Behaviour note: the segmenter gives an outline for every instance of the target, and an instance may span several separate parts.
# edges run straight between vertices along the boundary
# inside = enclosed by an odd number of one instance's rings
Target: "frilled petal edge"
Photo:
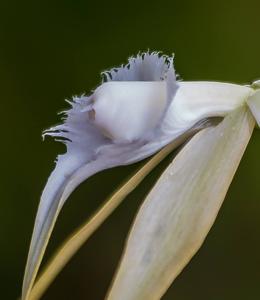
[[[28,299],[29,294],[36,276],[56,220],[61,209],[65,201],[76,187],[83,181],[92,175],[102,170],[115,166],[128,164],[142,159],[154,153],[165,145],[169,141],[159,140],[151,142],[145,141],[137,141],[130,144],[115,144],[98,130],[91,121],[91,97],[82,96],[74,98],[71,103],[71,109],[65,112],[64,123],[54,127],[44,132],[44,136],[48,135],[66,144],[67,150],[65,154],[58,156],[55,168],[48,180],[42,194],[36,218],[27,261],[23,283],[22,296],[23,300]],[[172,66],[172,59],[162,56],[157,53],[146,53],[130,59],[128,65],[110,71],[109,75],[107,73],[107,80],[122,80],[165,80],[168,73],[168,78],[175,78]]]

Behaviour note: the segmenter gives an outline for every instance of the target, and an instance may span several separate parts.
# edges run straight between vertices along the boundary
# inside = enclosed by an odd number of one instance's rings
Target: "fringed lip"
[[[143,136],[147,137],[147,132],[150,132],[158,126],[164,117],[171,103],[178,88],[175,73],[173,66],[173,57],[162,55],[158,52],[138,54],[136,57],[129,58],[128,63],[119,67],[103,72],[103,83],[90,96],[74,97],[72,101],[68,101],[72,108],[64,112],[65,116],[63,124],[50,128],[44,132],[44,136],[48,135],[56,138],[62,142],[62,138],[68,147],[67,140],[75,143],[79,138],[82,145],[89,131],[95,131],[96,136],[100,133],[95,127],[101,130],[102,135],[118,143],[135,141]],[[126,131],[114,136],[107,129],[113,124],[116,128]],[[140,132],[131,135],[129,132],[135,127],[137,132],[139,124]],[[124,142],[124,135],[130,134],[130,138],[126,137]],[[96,112],[99,108],[100,113]],[[132,111],[132,115],[128,114]]]
[[[175,72],[173,66],[173,57],[163,55],[159,52],[145,52],[143,53],[139,53],[137,56],[128,58],[128,63],[119,67],[115,68],[102,72],[103,82],[116,81],[165,81],[169,75],[173,77],[172,79],[176,80],[175,76]]]

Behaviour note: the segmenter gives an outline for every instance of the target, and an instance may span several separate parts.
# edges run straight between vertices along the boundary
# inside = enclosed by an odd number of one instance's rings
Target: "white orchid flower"
[[[66,111],[66,117],[63,124],[53,127],[43,134],[52,136],[66,144],[68,150],[65,154],[58,156],[56,166],[47,183],[42,194],[37,214],[28,257],[24,279],[22,296],[23,300],[28,299],[31,290],[45,250],[57,217],[65,201],[78,185],[92,175],[102,170],[116,166],[130,164],[141,160],[155,153],[168,144],[176,142],[177,147],[180,142],[180,137],[186,137],[209,125],[204,121],[214,117],[224,117],[238,108],[244,105],[249,98],[254,95],[255,89],[251,87],[227,83],[211,82],[193,82],[177,81],[173,67],[173,58],[159,55],[158,53],[145,53],[129,59],[128,64],[104,73],[104,82],[88,97],[84,96],[72,99],[70,110]],[[112,288],[111,299],[123,299]],[[126,299],[142,299],[128,297]]]

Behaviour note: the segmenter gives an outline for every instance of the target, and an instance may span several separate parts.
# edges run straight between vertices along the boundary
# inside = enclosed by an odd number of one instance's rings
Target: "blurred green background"
[[[43,143],[41,139],[42,130],[60,121],[56,113],[67,107],[63,99],[89,91],[99,84],[101,71],[124,62],[131,55],[141,50],[161,50],[167,54],[175,53],[175,64],[177,71],[184,80],[215,80],[242,83],[247,83],[260,77],[260,0],[168,1],[97,1],[93,2],[80,0],[48,1],[24,1],[0,0],[0,47],[1,145],[0,222],[0,299],[16,299],[21,290],[22,278],[36,211],[40,195],[47,178],[54,166],[56,154],[64,151],[64,146],[49,139]],[[247,299],[260,299],[260,186],[259,181],[260,159],[260,131],[255,131],[217,220],[202,248],[174,283],[163,299],[185,300],[194,299],[206,300]],[[62,299],[82,299],[103,300],[119,259],[130,224],[141,202],[170,158],[168,158],[130,195],[111,217],[94,235],[60,274],[43,298],[47,300]],[[75,191],[66,204],[58,221],[47,252],[47,258],[66,236],[92,213],[112,191],[141,164],[113,169],[98,174],[83,184]]]

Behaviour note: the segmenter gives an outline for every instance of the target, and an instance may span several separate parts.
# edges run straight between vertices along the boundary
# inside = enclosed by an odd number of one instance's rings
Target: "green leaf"
[[[204,129],[195,136],[191,140],[176,157],[160,178],[144,202],[139,211],[130,233],[120,265],[107,298],[111,300],[127,300],[160,299],[173,281],[201,246],[216,217],[251,136],[255,123],[254,119],[247,107],[243,106],[229,115],[215,128]]]

